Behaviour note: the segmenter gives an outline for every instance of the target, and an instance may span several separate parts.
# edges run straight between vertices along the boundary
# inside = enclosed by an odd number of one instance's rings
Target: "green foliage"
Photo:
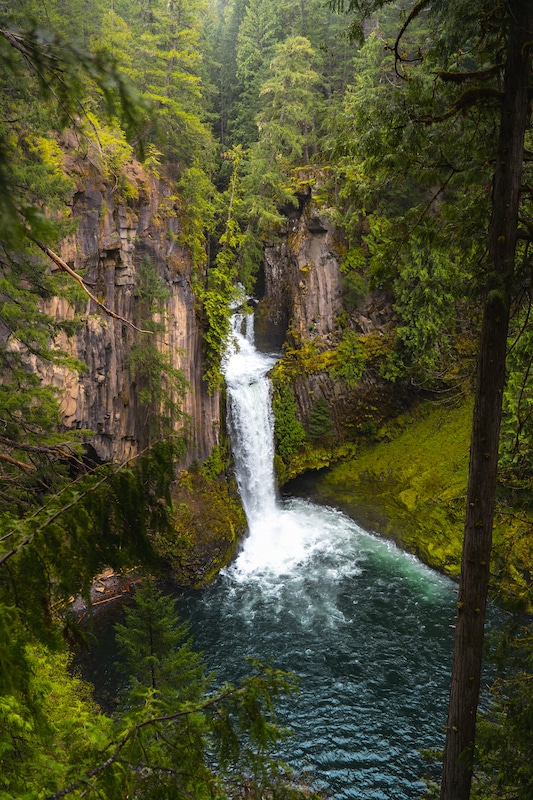
[[[260,96],[264,98],[261,111],[257,115],[256,120],[259,131],[259,140],[252,145],[250,161],[243,185],[251,199],[250,215],[260,235],[265,237],[278,229],[282,220],[280,209],[287,205],[297,205],[290,179],[290,169],[302,162],[308,163],[314,142],[314,98],[319,75],[312,67],[315,54],[307,38],[300,36],[293,36],[276,45],[270,68],[270,74],[261,85]]]
[[[188,1],[176,0],[171,3],[155,0],[148,7],[144,2],[115,3],[112,10],[102,17],[94,33],[98,45],[115,56],[125,73],[135,85],[151,110],[152,127],[144,131],[143,142],[157,145],[164,151],[165,163],[190,166],[196,163],[208,164],[212,156],[213,144],[210,132],[204,121],[204,94],[208,89],[200,44],[207,5],[201,0]]]
[[[126,783],[130,791],[141,797],[222,798],[233,797],[245,787],[250,797],[302,797],[302,792],[290,786],[288,769],[269,754],[285,733],[276,722],[274,702],[281,694],[295,692],[294,676],[257,664],[252,664],[252,673],[238,685],[213,686],[214,676],[206,675],[201,658],[192,648],[185,624],[179,622],[172,598],[162,595],[149,580],[137,593],[135,607],[128,610],[125,625],[118,626],[117,639],[122,649],[129,686],[119,723],[118,736],[121,766],[126,772]]]
[[[178,183],[178,190],[180,201],[180,226],[179,241],[187,246],[190,252],[193,265],[197,268],[204,266],[207,260],[207,246],[208,236],[214,232],[215,225],[216,203],[215,188],[208,176],[200,166],[197,164],[192,166],[183,173]]]
[[[132,345],[128,358],[128,362],[133,380],[137,383],[137,390],[142,414],[141,429],[147,443],[158,437],[167,435],[174,430],[176,422],[182,417],[181,403],[188,384],[181,370],[173,366],[171,353],[164,348],[163,341],[166,327],[161,305],[168,295],[168,290],[151,261],[146,257],[139,267],[138,305],[137,316],[138,327],[144,332],[137,333],[137,341]]]
[[[103,715],[91,699],[90,687],[69,673],[70,658],[65,653],[51,652],[38,646],[27,646],[25,654],[31,671],[25,697],[16,693],[7,693],[0,697],[0,758],[2,765],[0,780],[0,795],[7,800],[18,800],[23,797],[33,800],[55,794],[82,770],[97,762],[112,733],[111,721]],[[35,707],[40,710],[36,716]]]
[[[385,288],[394,293],[397,316],[397,346],[384,369],[386,376],[393,379],[407,375],[426,385],[459,384],[462,340],[475,335],[476,313],[468,306],[481,277],[479,266],[484,256],[482,230],[487,230],[490,212],[488,197],[483,187],[488,179],[487,166],[495,138],[492,133],[496,120],[490,107],[483,113],[444,116],[433,125],[428,124],[437,104],[440,109],[452,104],[457,90],[451,81],[434,82],[430,69],[465,70],[467,65],[453,65],[445,60],[452,57],[438,29],[427,30],[427,19],[415,19],[401,43],[407,53],[424,52],[424,60],[412,59],[409,65],[409,80],[399,80],[395,72],[394,55],[386,39],[387,29],[395,33],[401,25],[390,28],[390,20],[380,14],[380,24],[356,54],[354,79],[346,92],[343,111],[332,119],[333,132],[327,143],[338,170],[339,198],[344,208],[344,222],[350,238],[349,255],[362,263],[345,268],[347,276],[355,278],[353,302],[362,288],[356,278],[368,251],[367,273],[371,288]],[[468,361],[463,373],[471,369]]]
[[[135,183],[128,178],[127,168],[133,158],[133,148],[128,142],[124,132],[116,120],[106,123],[99,120],[95,114],[88,111],[82,129],[82,137],[77,152],[81,158],[92,164],[99,174],[103,175],[113,188],[118,199],[124,201],[138,197],[138,189]]]
[[[307,428],[308,434],[311,439],[316,441],[331,440],[334,434],[334,422],[332,416],[330,407],[327,401],[323,398],[319,398],[314,404],[310,413]]]
[[[279,21],[272,4],[265,3],[264,0],[250,0],[244,12],[238,31],[235,55],[236,65],[236,77],[240,91],[233,124],[236,131],[233,138],[249,147],[257,138],[257,129],[255,123],[255,118],[260,109],[259,94],[262,83],[268,74],[269,66],[276,43],[282,39],[279,30]]]
[[[274,429],[274,436],[276,453],[284,460],[302,448],[307,438],[304,427],[297,417],[296,401],[291,386],[283,385],[275,388],[272,404],[275,422]]]
[[[206,320],[204,339],[206,362],[204,374],[211,392],[221,387],[222,379],[220,369],[221,359],[226,346],[230,330],[231,303],[239,293],[237,283],[240,273],[241,250],[249,244],[249,237],[242,229],[239,219],[242,200],[240,186],[240,171],[243,154],[241,147],[236,147],[224,155],[232,165],[232,173],[229,186],[224,198],[227,214],[224,229],[218,241],[219,247],[213,264],[208,270],[206,287],[196,286],[196,293],[202,303],[202,307]]]
[[[4,436],[0,446],[0,510],[25,512],[48,492],[58,489],[67,476],[68,465],[80,458],[83,431],[63,431],[60,424],[59,393],[51,386],[44,386],[34,373],[39,364],[50,371],[55,363],[74,370],[84,367],[66,353],[66,337],[74,335],[81,320],[76,318],[61,322],[44,311],[42,304],[57,296],[75,305],[82,291],[60,270],[51,271],[42,254],[46,247],[56,248],[61,239],[73,231],[70,205],[74,184],[66,175],[63,153],[56,138],[67,124],[77,131],[80,149],[127,195],[132,186],[123,177],[123,168],[132,151],[122,130],[132,131],[144,114],[138,95],[118,71],[112,57],[86,48],[87,42],[72,36],[68,14],[53,1],[47,5],[47,26],[34,21],[42,18],[42,7],[28,0],[0,9],[0,62],[2,66],[2,90],[0,104],[0,211],[2,223],[0,241],[0,316],[2,331],[0,347],[1,382],[0,411]],[[69,11],[79,19],[82,11],[78,2]],[[99,120],[107,113],[113,120],[106,125]]]
[[[271,75],[261,86],[260,95],[266,99],[261,112],[256,116],[259,130],[259,141],[262,147],[270,153],[270,157],[279,161],[282,169],[284,159],[289,167],[303,156],[306,164],[309,159],[309,149],[312,144],[313,124],[313,104],[315,87],[320,75],[313,69],[313,61],[315,54],[308,39],[300,36],[289,37],[276,46],[270,67]]]
[[[504,392],[504,411],[501,434],[500,455],[501,479],[513,485],[520,486],[524,480],[528,481],[530,474],[533,439],[532,414],[533,405],[532,344],[532,335],[529,322],[531,311],[529,304],[520,309],[512,322],[508,360],[509,376]]]
[[[149,579],[143,581],[135,596],[135,605],[125,608],[125,624],[116,624],[116,637],[120,658],[119,666],[125,678],[126,694],[124,701],[124,710],[127,714],[132,708],[144,706],[151,694],[153,703],[155,693],[162,704],[172,701],[178,693],[182,704],[199,703],[207,688],[207,681],[204,675],[200,655],[194,652],[186,623],[178,623],[174,599],[161,593],[155,587],[153,580]]]
[[[5,800],[65,797],[118,800],[126,796],[230,799],[246,788],[250,797],[301,798],[308,795],[291,785],[289,769],[269,754],[287,733],[277,724],[274,703],[281,696],[296,690],[294,676],[254,662],[249,675],[237,685],[214,685],[214,675],[207,675],[200,655],[193,650],[186,624],[179,621],[174,600],[158,591],[152,580],[146,579],[137,592],[134,606],[127,609],[125,624],[117,626],[117,640],[121,654],[121,662],[127,681],[122,703],[113,719],[104,715],[91,699],[90,687],[69,673],[70,659],[64,653],[29,644],[23,648],[27,665],[25,694],[11,689],[0,696],[0,757],[2,761],[0,792]]]
[[[367,266],[367,254],[360,248],[351,248],[343,258],[340,268],[342,275],[341,281],[344,294],[344,303],[348,308],[356,306],[364,297],[367,291],[367,283],[361,272]]]
[[[286,767],[270,756],[269,752],[285,734],[276,721],[274,702],[281,694],[294,692],[296,687],[293,675],[253,663],[254,672],[237,686],[225,684],[217,688],[213,687],[213,676],[206,676],[200,656],[192,649],[186,626],[178,621],[173,600],[157,591],[151,582],[147,582],[136,595],[136,606],[128,611],[125,626],[118,626],[118,639],[123,651],[130,683],[122,718],[122,757],[126,762],[131,790],[145,797],[171,796],[177,798],[231,798],[245,786],[251,797],[301,797],[303,793],[290,786]]]
[[[169,524],[170,487],[175,459],[181,450],[182,443],[166,441],[155,444],[152,449],[127,465],[103,465],[67,484],[54,495],[44,495],[39,506],[22,518],[6,510],[0,519],[0,601],[17,610],[12,622],[38,638],[52,636],[52,616],[54,611],[62,611],[72,595],[88,589],[94,575],[105,566],[112,566],[119,570],[137,559],[151,559],[148,532],[156,532]],[[0,681],[9,681],[9,676],[3,675]]]
[[[275,365],[272,372],[274,383],[281,385],[285,385],[299,377],[322,372],[329,372],[335,362],[335,352],[331,349],[324,349],[325,344],[316,338],[302,342],[301,346],[296,348],[286,346],[282,357]]]
[[[200,293],[207,324],[204,334],[204,343],[206,355],[206,367],[204,373],[210,392],[220,388],[222,381],[220,369],[221,360],[230,330],[230,305],[234,295],[234,280],[236,272],[233,252],[228,248],[219,254],[216,265],[209,270],[208,279],[208,288]]]
[[[152,538],[154,549],[169,567],[174,581],[180,586],[198,588],[208,585],[223,567],[228,565],[235,555],[239,543],[246,529],[246,522],[240,499],[234,485],[221,471],[227,468],[220,451],[216,450],[201,469],[182,472],[174,485],[172,493],[173,509],[170,527],[159,530]]]
[[[364,525],[396,540],[407,550],[416,554],[426,563],[453,575],[459,573],[464,517],[464,502],[468,473],[469,440],[471,424],[471,403],[452,408],[435,404],[426,404],[385,424],[375,432],[373,439],[360,444],[357,451],[340,460],[319,479],[316,494],[318,500],[344,509]]]
[[[499,633],[493,645],[492,655],[499,667],[499,676],[492,685],[489,707],[482,710],[478,724],[475,779],[472,797],[476,800],[487,800],[494,797],[512,797],[518,800],[530,800],[533,781],[533,771],[530,755],[533,732],[533,645],[531,626],[514,622],[513,627]]]
[[[205,477],[207,481],[213,481],[222,476],[229,468],[231,460],[228,444],[225,447],[217,445],[212,450],[209,456],[202,465],[201,470],[201,474]]]
[[[355,387],[362,377],[364,372],[366,359],[364,349],[360,342],[360,337],[353,331],[348,329],[343,332],[342,338],[335,351],[335,358],[334,365],[331,370],[331,374],[336,378],[342,379],[349,388]]]
[[[331,13],[321,0],[229,0],[224,6],[224,17],[214,46],[222,66],[217,74],[217,83],[220,87],[221,138],[225,145],[239,143],[249,148],[257,139],[259,134],[254,120],[262,110],[261,88],[271,75],[270,65],[276,54],[276,47],[283,44],[288,38],[306,37],[317,54],[317,72],[320,67],[321,93],[313,99],[317,135],[321,124],[323,106],[334,102],[335,92],[343,92],[349,73],[349,65],[352,54],[350,44],[342,35],[344,20]]]

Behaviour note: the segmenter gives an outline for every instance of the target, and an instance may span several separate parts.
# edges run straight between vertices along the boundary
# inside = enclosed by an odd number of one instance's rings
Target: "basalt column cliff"
[[[157,318],[164,323],[164,332],[144,335],[162,353],[168,354],[170,367],[182,372],[186,388],[180,404],[186,416],[175,423],[175,427],[188,429],[186,464],[208,456],[219,437],[219,398],[217,394],[210,395],[202,375],[202,334],[192,287],[192,264],[187,250],[180,242],[180,221],[176,201],[165,183],[145,173],[137,163],[130,166],[129,180],[135,191],[135,198],[121,199],[108,182],[97,176],[83,177],[77,181],[79,187],[72,200],[72,213],[78,223],[76,232],[63,245],[60,256],[74,269],[82,272],[85,284],[98,301],[125,320],[142,327],[138,312],[142,290],[141,265],[148,263],[164,285]],[[62,413],[65,426],[91,430],[88,440],[98,458],[104,460],[121,460],[135,454],[147,444],[147,413],[158,413],[143,406],[139,385],[131,366],[131,354],[141,334],[122,321],[106,314],[87,298],[83,324],[75,337],[58,343],[87,366],[81,373],[35,363],[34,368],[44,379],[62,389]],[[73,316],[73,309],[64,301],[57,299],[44,310],[63,319]]]

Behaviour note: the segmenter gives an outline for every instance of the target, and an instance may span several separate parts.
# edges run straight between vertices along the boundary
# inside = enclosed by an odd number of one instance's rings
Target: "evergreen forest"
[[[202,534],[192,522],[196,510],[221,520],[232,556],[243,520],[232,483],[231,455],[226,432],[203,464],[184,464],[192,433],[183,406],[188,382],[163,345],[171,326],[162,309],[169,290],[148,256],[138,263],[132,318],[108,304],[105,293],[67,253],[82,222],[72,211],[83,184],[97,175],[126,217],[138,206],[142,181],[165,189],[153,219],[173,221],[165,234],[187,264],[187,281],[177,267],[170,280],[186,282],[202,336],[203,379],[209,398],[224,398],[221,361],[234,305],[265,293],[264,253],[283,241],[299,247],[296,220],[307,214],[308,226],[333,230],[343,298],[331,332],[321,337],[316,319],[303,331],[287,318],[282,355],[272,372],[277,475],[281,484],[309,470],[338,466],[353,497],[358,476],[372,474],[371,460],[437,409],[468,432],[469,467],[449,466],[427,480],[431,521],[446,534],[460,526],[456,550],[422,539],[408,548],[459,580],[450,708],[440,786],[428,784],[426,796],[450,800],[533,799],[533,327],[532,320],[533,212],[533,4],[524,0],[0,0],[0,800],[151,798],[318,798],[278,756],[286,733],[275,712],[278,697],[298,694],[294,675],[254,662],[239,685],[208,673],[172,600],[156,582]],[[97,459],[90,445],[94,431],[64,424],[62,385],[41,375],[84,374],[92,367],[68,346],[86,323],[88,302],[93,316],[121,324],[139,411],[138,448],[121,461]],[[135,569],[145,575],[116,635],[124,669],[124,691],[114,712],[103,710],[71,663],[87,632],[78,622],[72,600],[82,597],[90,608],[93,578],[109,567],[122,576]],[[478,713],[487,601],[504,610],[506,625],[490,646],[496,674],[489,701]],[[336,389],[335,402],[323,396],[304,408],[310,376]],[[388,308],[380,330],[360,325],[372,298]],[[457,490],[444,499],[436,484],[451,485],[458,476]]]

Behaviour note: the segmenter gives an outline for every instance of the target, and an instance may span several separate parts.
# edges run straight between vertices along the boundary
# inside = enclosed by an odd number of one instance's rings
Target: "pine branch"
[[[214,707],[216,709],[221,702],[246,690],[246,684],[242,684],[238,686],[232,686],[222,693],[208,699],[203,703],[192,709],[182,710],[171,713],[149,718],[131,728],[116,744],[114,751],[104,762],[91,770],[84,776],[58,792],[48,796],[43,800],[59,800],[75,791],[91,779],[101,774],[114,763],[118,761],[120,754],[128,742],[137,737],[141,730],[149,726],[167,722],[172,722],[192,714],[197,714]],[[248,683],[267,674],[266,670],[253,676],[245,683]]]
[[[36,470],[36,467],[27,463],[20,461],[5,454],[0,454],[0,459],[6,462],[16,466],[23,470],[28,472],[32,472]]]
[[[434,193],[429,201],[428,201],[416,220],[409,228],[407,232],[399,242],[394,254],[394,259],[397,258],[403,246],[409,239],[415,230],[422,222],[424,220],[432,205],[444,191],[456,173],[456,170],[452,167],[451,172],[438,189]]]
[[[3,444],[14,449],[25,451],[25,452],[50,454],[55,453],[65,458],[69,458],[72,457],[72,453],[68,452],[58,445],[33,445],[26,443],[14,441],[4,436],[0,436],[0,444]],[[27,467],[29,465],[23,465]]]
[[[31,534],[29,534],[9,551],[4,554],[0,557],[0,567],[4,565],[8,560],[26,546],[32,543],[36,535],[40,533],[63,514],[73,508],[76,504],[95,491],[108,480],[113,477],[130,464],[138,459],[149,451],[153,445],[147,448],[117,465],[109,472],[94,484],[84,491],[76,495],[74,499],[63,506],[53,513],[38,526]],[[87,476],[80,476],[79,478],[66,486],[51,499],[56,498]],[[0,542],[4,541],[20,532],[16,529],[13,529],[0,538]],[[28,522],[36,518],[43,512],[43,508],[39,508],[25,520]]]

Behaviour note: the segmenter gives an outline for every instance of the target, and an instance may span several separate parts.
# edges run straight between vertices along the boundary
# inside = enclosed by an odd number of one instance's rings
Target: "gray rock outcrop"
[[[217,394],[210,396],[203,378],[202,333],[191,283],[192,266],[187,250],[179,243],[180,219],[169,189],[163,181],[145,174],[139,164],[132,164],[129,178],[138,193],[137,199],[120,200],[109,184],[97,175],[79,177],[77,190],[72,202],[72,213],[78,224],[76,232],[62,245],[60,256],[73,268],[83,274],[86,285],[101,303],[125,320],[136,321],[138,316],[140,279],[139,268],[144,259],[148,258],[167,288],[160,315],[165,321],[165,333],[153,335],[159,351],[169,354],[171,367],[181,370],[188,385],[181,405],[186,419],[176,421],[176,429],[188,428],[189,434],[185,463],[205,459],[219,440],[220,399]],[[48,364],[34,363],[33,368],[48,382],[61,389],[61,410],[65,427],[92,430],[86,439],[101,460],[123,460],[139,452],[147,443],[147,414],[158,412],[152,408],[149,412],[140,399],[138,386],[129,363],[130,354],[140,335],[126,324],[107,315],[87,298],[82,314],[83,326],[72,339],[63,338],[56,344],[80,360],[86,367],[80,373]],[[72,319],[75,310],[64,300],[56,298],[43,310],[59,319]]]

